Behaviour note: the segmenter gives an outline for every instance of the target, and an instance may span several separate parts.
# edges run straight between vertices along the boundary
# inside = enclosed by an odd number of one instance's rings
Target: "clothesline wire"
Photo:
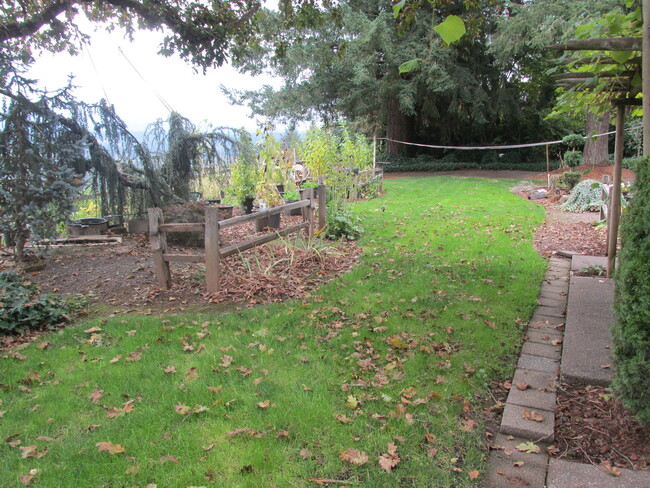
[[[384,138],[379,138],[376,140],[385,140],[389,142],[413,146],[437,149],[471,150],[495,150],[516,149],[561,144],[564,140],[559,140],[524,144],[510,145],[484,146],[457,146],[435,145],[420,144],[401,141],[386,137]],[[595,135],[588,137],[595,138],[615,134],[615,130]],[[637,130],[643,126],[638,126],[626,129],[626,131]]]

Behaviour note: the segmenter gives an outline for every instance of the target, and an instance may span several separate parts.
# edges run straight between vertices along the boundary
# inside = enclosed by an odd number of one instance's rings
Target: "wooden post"
[[[375,176],[376,170],[376,156],[377,150],[376,135],[373,135],[373,177]]]
[[[166,237],[165,232],[159,230],[159,225],[164,223],[163,212],[161,208],[148,208],[149,226],[150,240],[156,274],[160,288],[170,289],[171,285],[171,276],[169,263],[163,259],[167,249]]]
[[[217,207],[207,207],[205,213],[205,250],[206,278],[207,290],[208,294],[213,294],[219,292],[220,274],[220,261],[219,238],[219,226],[218,224],[219,216]]]
[[[303,207],[303,221],[307,221],[309,223],[309,227],[307,228],[308,238],[310,241],[313,239],[314,231],[314,188],[310,188],[306,190],[305,194],[310,203],[308,207]]]
[[[546,144],[546,155],[547,175],[547,186],[549,190],[551,189],[550,182],[550,159],[549,148],[549,144]]]
[[[321,231],[325,229],[327,221],[326,195],[326,186],[323,184],[319,184],[318,189],[318,213],[319,217],[318,226],[318,230]]]
[[[618,235],[618,230],[621,212],[621,195],[622,165],[624,145],[624,135],[625,107],[621,102],[617,106],[615,150],[615,165],[613,179],[613,186],[610,192],[610,221],[608,227],[607,271],[606,274],[607,278],[611,278],[615,269],[615,262],[617,249]]]
[[[650,1],[643,0],[643,5],[641,6],[643,18],[643,34],[641,56],[641,90],[643,94],[643,99],[642,103],[643,109],[643,155],[646,156],[650,155]]]

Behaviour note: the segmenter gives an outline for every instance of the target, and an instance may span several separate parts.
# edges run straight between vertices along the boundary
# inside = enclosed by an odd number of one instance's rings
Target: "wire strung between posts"
[[[148,86],[163,105],[170,112],[175,112],[173,108],[167,102],[147,80],[143,76],[129,59],[124,52],[120,46],[118,46],[118,50],[120,54],[121,54],[136,73],[143,81]]]
[[[378,139],[400,144],[429,148],[438,149],[469,150],[492,150],[515,149],[544,146],[564,143],[562,140],[513,145],[485,146],[454,146],[432,145],[413,143],[411,143],[392,139],[387,137]],[[605,133],[589,136],[591,138],[595,138],[615,134],[616,131],[610,131]],[[637,130],[643,126],[636,126],[625,130]]]
[[[87,44],[83,43],[83,47],[87,54],[92,66],[98,81],[102,90],[104,94],[104,98],[110,106],[111,103],[104,84],[103,85],[102,78],[98,71],[95,63]]]

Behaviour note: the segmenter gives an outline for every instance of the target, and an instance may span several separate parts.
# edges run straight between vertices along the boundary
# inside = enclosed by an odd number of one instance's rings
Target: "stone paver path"
[[[603,258],[574,256],[572,262],[559,258],[551,258],[538,299],[539,304],[528,326],[521,354],[506,403],[499,434],[492,441],[489,470],[483,486],[489,488],[650,488],[650,472],[620,469],[621,475],[616,478],[600,467],[550,458],[546,453],[546,447],[553,441],[556,403],[556,388],[561,374],[563,380],[589,384],[609,384],[612,373],[610,365],[611,337],[609,330],[614,321],[611,309],[613,298],[613,283],[605,278],[569,276],[571,269],[578,270],[593,264],[602,264]],[[532,444],[539,447],[539,452],[523,452]]]

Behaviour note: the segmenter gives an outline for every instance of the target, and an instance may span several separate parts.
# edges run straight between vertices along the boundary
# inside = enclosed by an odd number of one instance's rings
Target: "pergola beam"
[[[642,37],[629,37],[627,38],[606,38],[584,39],[571,40],[564,43],[547,46],[547,49],[559,51],[642,51]]]

